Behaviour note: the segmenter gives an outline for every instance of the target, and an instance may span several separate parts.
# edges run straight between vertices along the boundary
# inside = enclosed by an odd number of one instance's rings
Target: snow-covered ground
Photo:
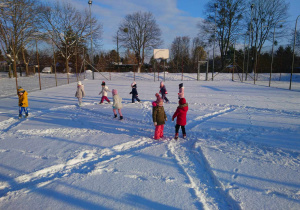
[[[86,95],[82,108],[77,106],[77,100],[74,96],[77,83],[29,92],[29,118],[18,120],[17,96],[6,96],[14,93],[2,89],[6,80],[2,79],[0,89],[2,98],[0,98],[0,209],[232,209],[300,209],[300,91],[288,91],[288,81],[284,82],[287,88],[270,88],[263,85],[255,85],[251,82],[244,83],[231,81],[231,76],[224,74],[212,81],[196,81],[197,74],[184,74],[185,97],[190,106],[187,117],[187,139],[173,140],[175,123],[170,120],[177,107],[178,85],[181,81],[181,74],[166,74],[166,85],[171,103],[164,105],[168,118],[165,128],[165,138],[159,142],[152,139],[154,131],[151,102],[155,98],[154,94],[159,91],[159,81],[154,81],[153,74],[135,74],[140,99],[144,102],[131,104],[130,85],[133,80],[133,73],[111,74],[105,73],[106,79],[99,74],[95,75],[97,80],[84,80]],[[124,102],[123,114],[124,120],[113,119],[111,104],[99,105],[101,83],[104,79],[110,89],[117,89]],[[30,90],[32,83],[20,80],[22,87]],[[295,87],[300,82],[296,80]]]

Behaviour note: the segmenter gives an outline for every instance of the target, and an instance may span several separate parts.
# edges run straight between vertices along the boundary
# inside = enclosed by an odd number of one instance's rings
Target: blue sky
[[[93,0],[92,9],[92,15],[96,17],[103,24],[102,49],[100,50],[111,50],[116,48],[116,45],[113,41],[113,37],[117,30],[119,24],[127,14],[131,14],[138,11],[151,11],[155,17],[158,24],[162,31],[162,37],[164,41],[164,46],[161,48],[169,48],[172,42],[176,36],[188,36],[191,38],[197,37],[198,30],[196,26],[198,22],[205,18],[204,10],[205,6],[209,0]],[[293,29],[294,27],[296,18],[300,13],[300,0],[287,0],[290,4],[289,12],[291,17],[287,20]],[[80,10],[84,9],[88,9],[88,0],[67,0],[69,1]]]

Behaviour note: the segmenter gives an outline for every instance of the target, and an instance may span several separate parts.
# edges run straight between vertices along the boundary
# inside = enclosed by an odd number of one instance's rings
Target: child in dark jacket
[[[140,99],[138,97],[137,87],[136,82],[133,82],[131,85],[132,89],[133,90],[129,93],[132,94],[132,103],[136,103],[135,102],[136,99],[139,103],[140,101]]]
[[[160,98],[157,105],[154,109],[153,107],[153,115],[152,115],[155,128],[155,132],[154,137],[155,140],[158,140],[163,137],[163,134],[165,121],[167,121],[167,117],[165,112],[164,109],[163,104],[163,100],[161,99]]]
[[[186,117],[188,109],[188,104],[186,102],[185,98],[181,98],[179,101],[179,105],[176,110],[172,118],[172,122],[177,117],[175,129],[175,139],[178,139],[178,134],[180,126],[181,127],[183,136],[183,138],[186,138],[186,133],[185,129],[186,121]]]
[[[166,98],[167,91],[165,86],[163,82],[161,80],[160,87],[160,91],[158,92],[160,92],[162,96],[161,96],[163,100],[165,100],[166,103],[169,103],[169,101],[167,97]]]

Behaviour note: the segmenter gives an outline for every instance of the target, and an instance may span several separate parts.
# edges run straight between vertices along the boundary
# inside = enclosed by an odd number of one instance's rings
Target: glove
[[[155,127],[157,124],[157,122],[154,122]]]
[[[20,103],[20,106],[23,106],[23,103]]]

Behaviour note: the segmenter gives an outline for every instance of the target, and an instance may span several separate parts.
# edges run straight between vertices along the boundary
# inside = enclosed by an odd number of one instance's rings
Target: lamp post
[[[291,90],[292,78],[293,74],[294,62],[295,48],[296,41],[297,27],[297,23],[298,19],[300,16],[300,15],[296,18],[295,29],[294,40],[293,49],[293,53],[292,66],[290,80],[289,90]]]
[[[282,22],[284,22],[284,20],[279,20],[281,21],[276,22],[274,26],[273,40],[272,47],[272,55],[271,66],[270,73],[269,84],[269,88],[271,84],[272,71],[273,65],[273,55],[274,49],[275,35],[275,31],[277,23]]]
[[[91,9],[92,1],[90,0],[88,2],[89,6],[90,16],[90,26],[91,40],[91,63],[93,66],[93,46],[92,31],[92,24],[91,13]],[[92,65],[92,75],[94,81],[94,69]]]
[[[215,46],[216,32],[216,17],[218,5],[217,3],[214,4],[215,10],[215,19],[214,17],[215,21],[214,34],[213,49],[213,61],[212,76],[212,82],[214,78],[214,65],[215,51]]]

